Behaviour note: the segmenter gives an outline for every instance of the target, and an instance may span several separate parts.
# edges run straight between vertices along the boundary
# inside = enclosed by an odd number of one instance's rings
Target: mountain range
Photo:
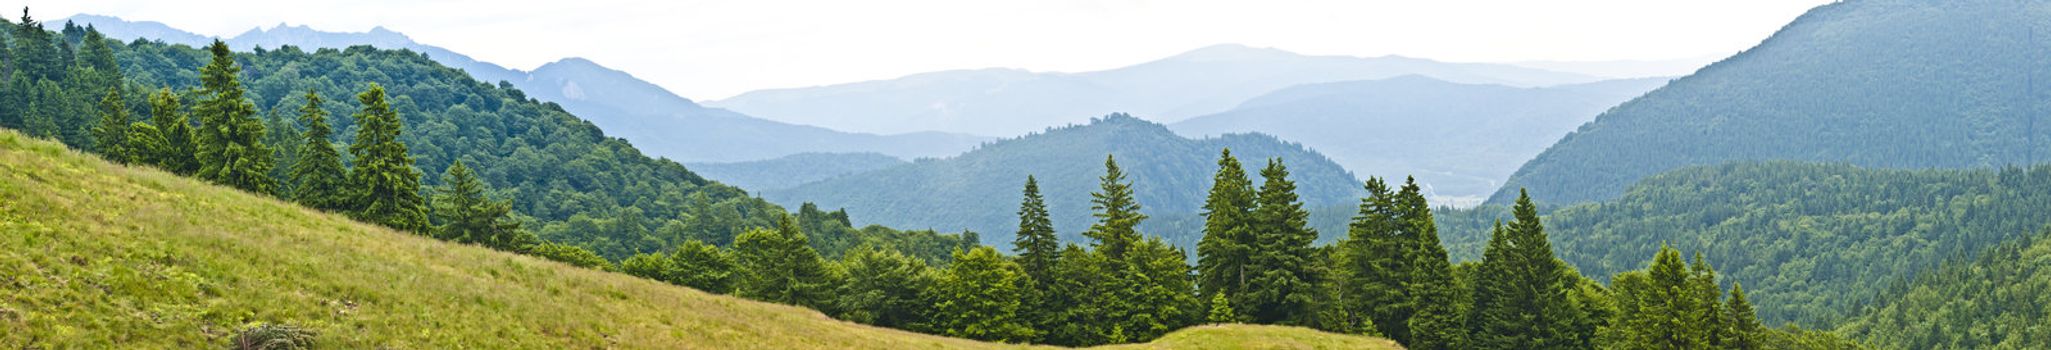
[[[1254,131],[1302,143],[1358,174],[1399,180],[1412,175],[1427,187],[1428,194],[1437,204],[1463,206],[1477,204],[1498,188],[1520,164],[1603,111],[1665,83],[1666,78],[1641,78],[1545,87],[1517,87],[1500,85],[1454,83],[1415,74],[1387,79],[1298,85],[1255,97],[1226,112],[1198,117],[1168,125],[1179,134],[1195,137]]]
[[[824,128],[765,120],[722,109],[705,107],[646,81],[582,58],[567,58],[527,71],[510,69],[438,47],[419,43],[400,33],[379,27],[360,33],[325,32],[306,27],[281,25],[270,28],[257,28],[223,40],[238,50],[292,45],[308,49],[369,45],[381,48],[414,50],[446,65],[461,69],[482,82],[507,82],[539,101],[559,103],[566,110],[593,123],[614,137],[625,138],[649,154],[686,162],[724,162],[760,160],[807,152],[876,152],[904,158],[944,156],[959,153],[990,138],[956,134],[919,132],[891,135],[841,132]],[[142,38],[198,47],[210,42],[213,38],[180,30],[158,22],[128,21],[109,16],[79,15],[62,20],[93,26],[112,38],[127,40]]]
[[[1175,122],[1191,117],[1225,111],[1245,100],[1274,90],[1302,84],[1421,75],[1449,81],[1527,87],[1592,82],[1605,78],[1500,64],[1454,63],[1396,56],[1366,58],[1346,56],[1310,56],[1276,49],[1227,44],[1202,48],[1154,61],[1110,70],[1075,73],[1036,72],[1004,68],[931,72],[894,79],[813,87],[754,91],[706,104],[775,120],[853,131],[883,133],[934,131],[1003,136],[1023,134],[1054,125],[1078,123],[1090,117],[1120,111],[1158,122]]]

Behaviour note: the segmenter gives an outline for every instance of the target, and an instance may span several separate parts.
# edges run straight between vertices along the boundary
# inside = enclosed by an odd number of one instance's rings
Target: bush
[[[241,329],[232,341],[233,349],[242,350],[278,350],[309,349],[313,347],[314,339],[318,334],[314,331],[294,326],[281,324],[258,324]]]

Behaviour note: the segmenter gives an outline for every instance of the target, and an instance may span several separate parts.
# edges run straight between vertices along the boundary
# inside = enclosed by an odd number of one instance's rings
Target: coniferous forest
[[[204,47],[110,39],[94,27],[40,22],[24,11],[0,35],[0,127],[60,143],[107,161],[167,173],[422,237],[529,256],[710,293],[811,309],[833,319],[919,333],[1003,343],[1085,346],[1152,342],[1189,328],[1214,324],[1274,325],[1388,339],[1406,349],[1888,349],[2040,348],[2051,345],[2045,264],[2051,253],[2051,166],[1980,169],[1870,169],[1844,164],[1745,162],[1692,167],[1647,176],[1610,200],[1551,207],[1528,192],[1506,188],[1497,205],[1460,209],[1432,206],[1429,186],[1414,179],[1368,178],[1341,209],[1316,203],[1340,192],[1297,187],[1298,181],[1332,182],[1327,159],[1241,158],[1225,144],[1206,144],[1216,169],[1207,181],[1148,179],[1121,165],[1148,154],[1104,154],[1088,178],[1067,169],[1024,169],[1008,187],[966,191],[1016,193],[1017,197],[952,199],[946,203],[1001,203],[1008,233],[948,232],[864,224],[848,210],[803,203],[793,210],[697,174],[677,162],[649,156],[552,103],[533,99],[507,82],[482,82],[417,52],[364,46],[311,50],[290,46],[237,51],[220,40]],[[222,321],[222,340],[268,339],[283,348],[304,348],[335,329],[301,328],[291,319]],[[1204,195],[1174,204],[1141,201],[1165,182],[1210,184]],[[1087,199],[1048,197],[1041,185],[1095,183]],[[1200,209],[1196,217],[1149,217],[1149,206]],[[0,292],[0,330],[22,318]],[[1291,172],[1292,160],[1316,167],[1309,179]],[[1087,219],[1066,212],[1049,208],[1089,208]],[[835,174],[845,183],[871,172]],[[1116,113],[1105,120],[1138,121]]]

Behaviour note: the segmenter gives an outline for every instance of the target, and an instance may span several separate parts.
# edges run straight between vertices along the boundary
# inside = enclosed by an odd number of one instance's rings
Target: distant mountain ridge
[[[773,191],[791,188],[806,183],[886,168],[908,163],[901,159],[877,153],[804,153],[766,160],[726,163],[693,163],[685,165],[706,178],[732,185],[757,191]]]
[[[1525,87],[1592,82],[1603,78],[1502,64],[1452,63],[1396,56],[1368,58],[1344,56],[1309,56],[1276,49],[1227,44],[1207,47],[1150,62],[1110,70],[1075,73],[1046,73],[1012,69],[957,70],[916,74],[895,79],[801,88],[761,90],[706,103],[766,118],[851,131],[890,133],[918,131],[938,131],[990,135],[1017,135],[1054,125],[1080,123],[1090,116],[1122,111],[1153,121],[1174,122],[1200,115],[1222,112],[1253,96],[1299,84],[1423,75],[1454,82],[1496,84]]]
[[[525,72],[482,61],[442,48],[415,42],[403,34],[380,27],[361,33],[337,33],[281,24],[271,28],[257,28],[223,40],[238,50],[289,45],[310,49],[367,45],[390,49],[406,49],[424,53],[436,61],[465,71],[482,82],[508,82],[538,100],[557,103],[612,135],[626,139],[652,155],[688,162],[729,162],[767,159],[806,152],[876,152],[904,158],[946,156],[966,150],[990,138],[956,134],[926,133],[887,135],[842,132],[824,128],[765,120],[717,108],[708,108],[633,76],[581,58],[568,58]],[[132,22],[113,17],[84,14],[62,20],[93,26],[113,38],[128,40],[140,38],[197,46],[209,43],[213,38],[184,31],[156,22]]]
[[[1285,161],[1306,208],[1356,205],[1363,192],[1361,183],[1348,171],[1312,150],[1264,134],[1236,134],[1200,139],[1181,138],[1164,126],[1123,114],[1091,119],[1091,123],[1049,129],[1041,133],[997,141],[952,158],[931,159],[804,184],[791,189],[763,192],[763,198],[789,206],[811,201],[824,208],[844,208],[861,223],[947,231],[970,230],[979,233],[982,241],[993,245],[1011,241],[1018,224],[1017,212],[1023,184],[1029,174],[1038,180],[1060,237],[1071,242],[1082,242],[1081,232],[1093,222],[1090,212],[1090,193],[1097,190],[1106,155],[1114,155],[1133,184],[1143,212],[1152,217],[1141,227],[1146,233],[1160,236],[1177,245],[1192,249],[1201,233],[1200,207],[1210,187],[1220,150],[1230,148],[1259,183],[1258,170],[1273,156]],[[1326,238],[1344,236],[1343,232],[1322,232]]]
[[[1867,167],[1904,168],[1982,168],[2041,163],[2051,158],[2050,98],[2051,56],[2043,39],[2051,36],[2051,3],[1980,0],[1945,1],[1865,0],[1836,2],[1812,9],[1755,47],[1711,65],[1601,115],[1524,165],[1490,201],[1507,204],[1524,187],[1539,201],[1568,204],[1615,198],[1639,179],[1675,168],[1752,160],[1844,162]]]
[[[1623,79],[1581,84],[1526,88],[1499,85],[1454,83],[1415,74],[1387,79],[1310,84],[1286,88],[1251,99],[1228,111],[1169,124],[1177,133],[1192,137],[1242,132],[1260,132],[1303,143],[1358,174],[1394,179],[1416,176],[1436,204],[1463,206],[1477,204],[1491,194],[1522,164],[1571,131],[1613,106],[1666,83],[1666,78]]]

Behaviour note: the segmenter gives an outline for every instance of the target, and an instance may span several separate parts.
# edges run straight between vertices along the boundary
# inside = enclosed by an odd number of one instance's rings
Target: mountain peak
[[[1241,44],[1229,43],[1208,46],[1185,52],[1171,57],[1173,59],[1199,61],[1230,61],[1298,57],[1302,55],[1280,49],[1264,47],[1253,47]]]

